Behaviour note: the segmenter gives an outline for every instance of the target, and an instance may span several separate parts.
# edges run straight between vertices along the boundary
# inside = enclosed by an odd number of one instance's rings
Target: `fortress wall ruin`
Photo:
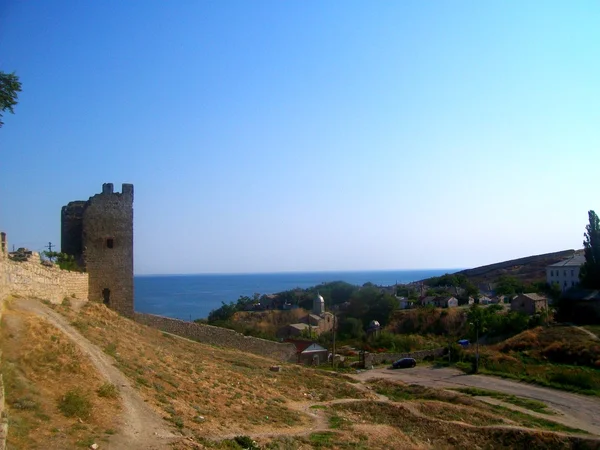
[[[243,335],[233,330],[207,325],[143,313],[134,313],[134,321],[160,330],[203,343],[230,348],[286,362],[296,362],[296,349],[294,345],[289,343],[281,343]]]
[[[60,303],[66,297],[73,297],[83,299],[88,299],[88,274],[63,270],[56,266],[47,266],[42,264],[38,253],[34,252],[27,261],[12,261],[3,250],[0,254],[0,300],[10,295],[19,295],[25,297],[32,297],[47,300],[53,303]]]

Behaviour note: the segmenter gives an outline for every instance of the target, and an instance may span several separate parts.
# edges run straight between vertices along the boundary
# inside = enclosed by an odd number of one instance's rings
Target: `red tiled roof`
[[[311,341],[299,340],[292,339],[288,339],[284,341],[287,342],[291,343],[295,345],[297,350],[297,354],[302,352],[307,348],[315,343],[315,342]]]

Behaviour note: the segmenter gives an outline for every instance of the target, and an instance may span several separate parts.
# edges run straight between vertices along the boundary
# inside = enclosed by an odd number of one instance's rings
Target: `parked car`
[[[470,343],[469,340],[465,339],[463,339],[456,342],[458,343],[458,344],[464,348],[465,348],[469,347]]]
[[[413,358],[401,358],[393,363],[392,366],[393,369],[404,368],[411,368],[416,366],[416,360]]]

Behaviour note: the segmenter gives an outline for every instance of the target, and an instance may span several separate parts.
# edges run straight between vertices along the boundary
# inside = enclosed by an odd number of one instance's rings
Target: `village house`
[[[458,305],[458,301],[455,297],[451,296],[436,296],[438,297],[430,296],[422,298],[421,302],[423,306],[432,305],[440,308],[457,307]]]
[[[436,297],[434,296],[425,296],[420,299],[420,303],[424,306],[433,305],[435,306],[435,301]]]
[[[585,263],[585,255],[576,255],[570,258],[551,265],[546,268],[546,280],[549,285],[558,285],[562,291],[566,291],[566,290],[576,286],[579,284],[579,272],[582,264]]]
[[[281,339],[285,339],[302,336],[303,334],[306,335],[311,333],[311,326],[305,323],[293,323],[295,324],[290,324],[282,327],[277,331],[276,336]]]
[[[497,295],[492,297],[491,298],[491,303],[496,304],[504,304],[505,302],[504,300],[505,296],[501,295]]]
[[[511,300],[511,310],[524,313],[530,315],[532,315],[542,311],[543,310],[548,308],[548,303],[547,298],[535,293],[519,294]]]
[[[482,305],[488,305],[493,303],[493,300],[489,297],[485,295],[483,295],[479,297],[479,304]]]
[[[303,335],[318,335],[332,330],[334,325],[334,318],[333,314],[324,310],[324,300],[322,296],[318,295],[313,302],[313,311],[301,319],[300,322],[281,327],[277,332],[277,337],[283,339],[302,336]]]
[[[301,364],[312,365],[318,365],[327,361],[328,355],[328,350],[317,343],[313,341],[309,341],[289,339],[285,341],[294,344],[296,348],[296,352],[297,362]]]
[[[451,296],[447,296],[445,297],[437,297],[435,301],[436,306],[439,307],[443,308],[456,307],[458,306],[458,301],[455,297]]]
[[[398,305],[399,309],[407,309],[411,308],[412,304],[412,302],[408,299],[409,298],[396,296],[397,302],[398,300]]]

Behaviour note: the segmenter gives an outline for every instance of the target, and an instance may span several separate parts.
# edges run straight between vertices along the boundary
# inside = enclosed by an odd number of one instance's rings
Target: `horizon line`
[[[210,272],[188,273],[152,273],[134,274],[134,276],[146,277],[155,276],[213,276],[248,275],[266,275],[289,274],[306,274],[339,273],[365,273],[388,272],[406,272],[429,271],[457,271],[468,270],[464,268],[419,268],[417,269],[370,269],[362,270],[358,269],[348,270],[307,270],[263,272]],[[446,272],[449,273],[456,273],[454,272]]]

